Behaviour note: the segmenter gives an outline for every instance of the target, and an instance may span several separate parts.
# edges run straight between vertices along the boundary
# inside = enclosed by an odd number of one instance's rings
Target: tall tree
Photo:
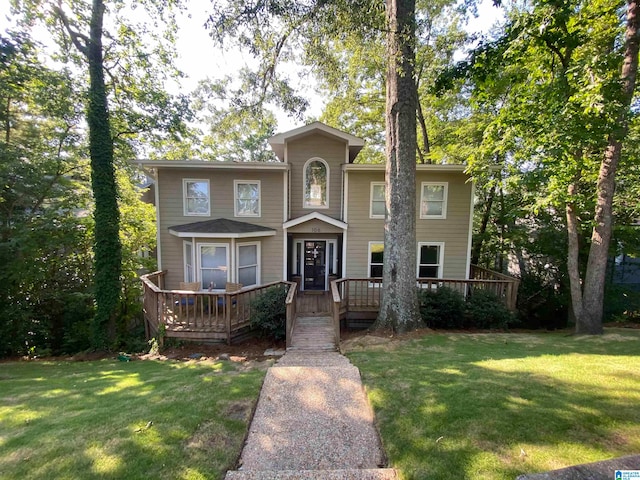
[[[94,323],[93,339],[95,348],[107,348],[115,339],[116,327],[121,287],[121,264],[122,252],[119,234],[119,215],[114,163],[114,152],[104,73],[104,62],[102,41],[105,6],[102,0],[92,0],[88,35],[81,33],[70,21],[66,13],[59,7],[54,7],[57,16],[64,26],[72,42],[86,60],[89,74],[88,102],[86,116],[89,129],[89,147],[91,162],[91,178],[95,204],[94,214],[95,220],[95,295],[97,308]]]
[[[416,117],[417,95],[414,71],[416,40],[415,0],[387,0],[386,5],[387,21],[386,138],[385,199],[387,212],[385,216],[385,237],[383,279],[384,294],[378,317],[373,327],[378,328],[388,327],[400,332],[416,328],[421,324],[415,280],[416,250],[416,188],[415,184],[416,162]]]
[[[144,155],[166,144],[165,137],[176,137],[185,131],[183,121],[188,113],[187,103],[181,98],[175,99],[166,93],[165,82],[181,76],[173,66],[174,52],[171,45],[176,27],[174,12],[180,1],[159,1],[133,5],[121,0],[68,1],[64,0],[13,0],[12,4],[23,25],[30,26],[37,22],[45,25],[58,48],[52,56],[58,62],[71,65],[78,84],[86,84],[86,93],[73,99],[80,105],[84,105],[88,129],[95,222],[94,249],[95,295],[97,310],[94,320],[94,348],[114,347],[117,321],[122,319],[119,309],[122,296],[121,271],[122,252],[118,189],[115,171],[136,155]],[[133,15],[134,8],[144,8],[142,15]],[[153,21],[154,29],[147,27]]]
[[[387,66],[386,194],[388,212],[385,223],[384,285],[385,299],[377,325],[403,331],[416,327],[420,322],[415,276],[416,255],[415,226],[416,116],[417,95],[414,74],[416,39],[415,0],[387,1],[386,6],[386,23],[381,23],[379,2],[368,0],[353,2],[334,0],[303,2],[232,2],[216,8],[209,20],[219,42],[231,37],[259,58],[259,71],[251,76],[255,88],[247,90],[253,94],[246,98],[247,89],[242,89],[243,94],[237,103],[245,106],[252,106],[271,98],[294,110],[301,105],[288,82],[277,76],[278,68],[283,57],[289,60],[293,58],[293,46],[302,46],[302,62],[317,67],[322,61],[331,64],[335,57],[323,53],[330,49],[334,39],[351,35],[377,37],[381,31],[387,32],[387,52],[385,62]]]
[[[615,116],[600,166],[596,186],[596,196],[594,224],[582,296],[572,286],[572,299],[576,320],[576,333],[596,334],[602,333],[602,321],[605,279],[609,250],[613,227],[613,215],[612,211],[615,189],[615,179],[623,144],[627,136],[629,128],[630,107],[635,90],[638,65],[639,40],[639,21],[637,7],[637,0],[627,0],[627,7],[624,52],[621,69],[620,90],[617,102],[618,108],[613,111]],[[570,273],[572,284],[576,283],[576,270],[573,261]],[[572,212],[568,212],[568,223],[572,224],[575,219],[570,216]]]
[[[527,208],[535,223],[548,213],[553,217],[564,211],[567,248],[565,256],[577,333],[601,333],[605,276],[611,234],[615,176],[622,145],[626,134],[637,69],[638,44],[635,2],[612,2],[595,0],[534,0],[529,7],[510,12],[510,21],[499,39],[476,50],[473,59],[476,98],[482,98],[500,77],[507,77],[512,87],[503,90],[499,111],[486,130],[485,142],[507,158],[523,181],[537,183],[522,190],[538,192]],[[621,16],[625,3],[627,8],[626,37]]]

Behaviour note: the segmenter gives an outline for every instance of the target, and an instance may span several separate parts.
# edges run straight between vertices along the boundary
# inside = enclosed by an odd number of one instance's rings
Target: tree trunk
[[[387,37],[386,172],[386,207],[383,279],[384,294],[380,311],[373,328],[389,328],[399,332],[410,330],[422,325],[419,310],[416,283],[416,188],[415,184],[417,139],[416,134],[416,119],[417,91],[414,77],[415,43],[415,0],[386,0],[386,8],[388,32]]]
[[[430,164],[433,163],[430,152],[430,143],[426,124],[426,120],[423,113],[420,101],[418,98],[417,103],[417,114],[420,126],[421,131],[423,136],[423,146],[422,150],[418,148],[418,152],[423,152],[419,154],[421,158],[421,163],[426,163]],[[426,161],[423,156],[426,156]]]
[[[571,200],[576,194],[578,177],[568,186],[568,195],[569,199],[566,205],[566,215],[568,239],[568,249],[567,264],[570,289],[571,307],[571,312],[575,318],[582,318],[584,309],[581,282],[581,277],[579,263],[580,239],[578,220],[575,209],[575,203]]]
[[[479,231],[474,242],[472,251],[471,264],[478,265],[480,258],[488,224],[491,214],[492,206],[494,199],[496,186],[492,185],[485,201],[485,210],[484,210]]]
[[[95,265],[95,295],[97,307],[94,323],[93,339],[95,348],[107,348],[115,338],[115,322],[120,297],[121,245],[119,238],[119,215],[114,166],[114,154],[111,133],[103,66],[102,35],[103,16],[105,8],[102,0],[93,0],[89,42],[86,51],[89,68],[90,82],[87,118],[89,129],[89,142],[91,162],[91,178],[95,204],[95,241],[94,245]]]
[[[576,333],[595,334],[602,333],[602,320],[607,261],[613,226],[612,208],[615,189],[615,176],[621,153],[623,142],[627,135],[630,107],[636,82],[639,44],[638,31],[637,0],[628,0],[627,23],[625,38],[625,50],[621,74],[622,85],[619,110],[615,129],[609,134],[607,147],[604,153],[597,181],[597,192],[594,224],[584,285],[582,315],[576,315]]]

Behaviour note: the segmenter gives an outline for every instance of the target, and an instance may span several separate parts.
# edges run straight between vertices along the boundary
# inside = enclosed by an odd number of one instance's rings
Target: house
[[[237,282],[249,286],[284,280],[299,280],[301,291],[328,289],[329,279],[335,277],[380,277],[382,270],[384,229],[384,165],[354,163],[364,144],[364,140],[318,122],[270,137],[269,142],[279,162],[246,163],[187,161],[149,161],[139,162],[155,177],[158,233],[158,267],[166,271],[165,288],[178,288],[180,282],[200,282],[201,290],[223,288],[226,282]],[[469,278],[473,186],[462,165],[418,165],[416,178],[417,198],[416,216],[418,259],[416,277]]]
[[[263,162],[146,161],[138,162],[155,178],[158,242],[158,267],[162,272],[162,283],[156,281],[156,287],[167,291],[178,290],[186,284],[197,282],[197,292],[220,294],[228,282],[243,284],[243,291],[278,282],[297,282],[299,293],[327,292],[333,279],[369,279],[364,288],[370,287],[372,278],[381,277],[384,254],[385,165],[355,163],[364,143],[362,139],[318,122],[270,137],[269,143],[279,161]],[[416,175],[416,217],[417,247],[416,277],[464,281],[471,278],[470,259],[474,187],[463,165],[420,165]]]

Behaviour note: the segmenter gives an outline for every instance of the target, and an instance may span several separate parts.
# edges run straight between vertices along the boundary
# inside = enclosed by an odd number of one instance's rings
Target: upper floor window
[[[260,196],[260,181],[253,181],[235,180],[234,183],[235,209],[235,217],[259,217],[261,214],[260,209],[261,205]]]
[[[444,243],[439,242],[431,243],[421,243],[418,244],[418,269],[417,276],[420,278],[442,278],[442,273],[444,253]]]
[[[183,205],[184,215],[210,216],[210,199],[209,180],[195,179],[183,179]]]
[[[315,158],[307,161],[304,168],[304,193],[303,206],[306,208],[328,208],[329,169],[327,164],[323,159]]]
[[[420,219],[446,219],[447,203],[447,199],[448,183],[444,182],[422,182],[421,190],[420,213]]]
[[[370,201],[370,218],[385,218],[386,205],[385,200],[385,182],[371,182]]]

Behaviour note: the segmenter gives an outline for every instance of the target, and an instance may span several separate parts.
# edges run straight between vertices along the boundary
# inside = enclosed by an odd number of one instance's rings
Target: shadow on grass
[[[348,356],[360,369],[376,413],[383,440],[392,465],[402,470],[406,478],[455,478],[512,479],[521,473],[554,469],[569,465],[640,452],[640,334],[623,332],[596,338],[565,337],[556,334],[544,335],[457,335],[437,334],[404,344],[392,350],[354,352]]]
[[[226,470],[233,467],[240,452],[252,408],[257,399],[264,372],[259,370],[240,371],[233,366],[201,362],[182,363],[145,361],[128,363],[102,361],[81,363],[4,363],[0,381],[0,478],[177,478],[222,478]]]

